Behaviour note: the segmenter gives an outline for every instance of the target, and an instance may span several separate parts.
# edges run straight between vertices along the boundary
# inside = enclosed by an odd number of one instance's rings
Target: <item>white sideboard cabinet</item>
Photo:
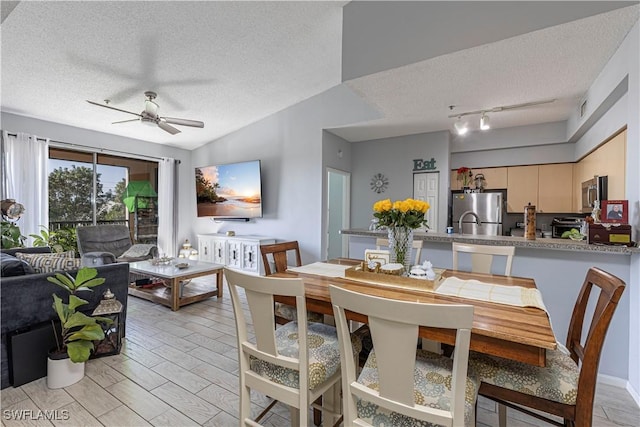
[[[204,261],[216,263],[245,272],[258,275],[264,275],[264,269],[260,252],[260,245],[267,244],[272,244],[277,241],[273,238],[261,236],[247,235],[228,236],[225,234],[198,234],[198,245],[199,259]]]

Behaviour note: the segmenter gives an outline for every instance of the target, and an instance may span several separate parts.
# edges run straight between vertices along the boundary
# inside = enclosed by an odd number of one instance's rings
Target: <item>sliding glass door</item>
[[[127,194],[127,186],[132,181],[140,181],[148,183],[151,188],[157,189],[157,163],[141,160],[102,154],[69,150],[52,147],[49,153],[48,171],[49,175],[49,230],[71,230],[83,225],[110,224],[125,224],[133,226],[132,212],[127,209],[124,200]]]

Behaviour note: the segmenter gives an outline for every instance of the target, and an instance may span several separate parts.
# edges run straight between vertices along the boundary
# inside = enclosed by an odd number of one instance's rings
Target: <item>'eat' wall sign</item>
[[[432,157],[430,160],[418,159],[414,159],[413,162],[413,171],[435,170],[436,168],[435,164],[436,162],[435,158]]]

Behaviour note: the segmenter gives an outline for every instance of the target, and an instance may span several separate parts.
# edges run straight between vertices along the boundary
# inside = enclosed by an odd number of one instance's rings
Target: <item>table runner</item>
[[[539,289],[526,288],[518,286],[508,286],[481,282],[477,280],[465,280],[454,277],[448,277],[440,283],[439,287],[434,291],[438,294],[454,296],[497,303],[522,307],[534,307],[546,311]]]
[[[314,263],[305,265],[298,267],[288,267],[288,271],[305,274],[309,274],[325,276],[330,277],[345,277],[345,270],[351,267],[350,265],[344,265],[321,262],[316,262]]]

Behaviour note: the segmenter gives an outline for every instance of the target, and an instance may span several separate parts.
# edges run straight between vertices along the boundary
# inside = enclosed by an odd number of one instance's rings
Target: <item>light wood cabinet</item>
[[[507,167],[493,167],[491,168],[474,169],[474,178],[476,174],[483,174],[485,178],[486,184],[486,189],[503,189],[507,188],[508,184],[507,175]]]
[[[579,212],[581,207],[581,183],[593,178],[595,175],[608,177],[608,200],[615,200],[625,199],[626,151],[626,143],[627,131],[625,130],[615,136],[578,162],[575,166],[573,185],[574,195],[573,211]]]
[[[538,213],[565,213],[572,212],[573,188],[573,163],[562,163],[560,164],[549,164],[511,167],[507,168],[507,178],[508,182],[507,189],[507,212],[512,213],[520,213],[524,211],[524,207],[530,203],[535,206]]]
[[[461,184],[457,179],[457,174],[456,170],[452,170],[450,173],[450,186],[451,190],[460,190],[461,188]]]
[[[493,167],[489,168],[482,168],[472,169],[474,179],[477,173],[485,175],[486,185],[485,189],[503,189],[507,188],[507,167]],[[450,174],[450,180],[451,190],[462,190],[462,181],[457,180],[457,170],[452,170]],[[472,178],[470,185],[471,188],[475,188],[475,182]]]
[[[562,163],[560,164],[550,164],[538,165],[538,196],[537,211],[541,213],[567,213],[573,211],[573,163]]]
[[[538,165],[533,166],[519,166],[507,168],[507,211],[511,213],[520,213],[524,212],[524,207],[530,203],[537,206],[538,194]]]

